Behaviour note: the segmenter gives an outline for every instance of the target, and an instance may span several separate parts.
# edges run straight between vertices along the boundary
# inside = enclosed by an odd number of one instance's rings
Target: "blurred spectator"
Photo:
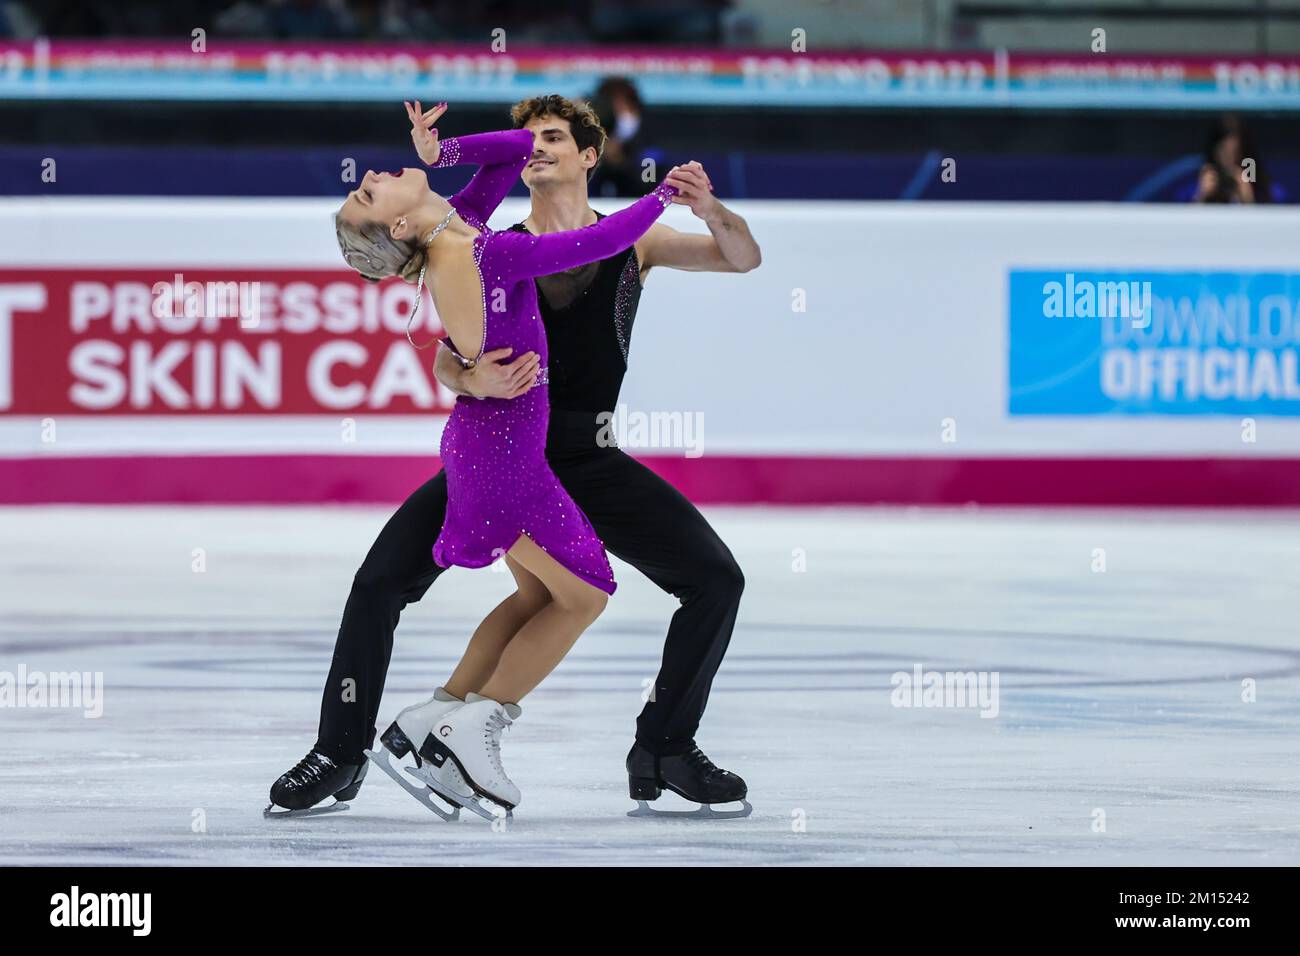
[[[0,0],[0,36],[161,38],[187,34],[196,26],[209,25],[218,37],[296,40],[367,39],[414,41],[487,42],[495,28],[505,28],[509,44],[584,44],[593,42],[714,43],[720,38],[719,17],[729,0],[548,0],[544,5],[531,0],[247,0]],[[25,15],[10,10],[25,5]]]
[[[721,17],[732,0],[657,0],[653,4],[640,0],[600,0],[591,5],[589,17],[593,38],[599,42],[616,43],[673,43],[718,45],[722,38]]]
[[[353,0],[349,4],[354,20],[354,28],[359,36],[388,41],[404,41],[437,39],[441,36],[426,5],[408,0]]]
[[[590,35],[583,22],[589,6],[588,0],[547,0],[545,4],[530,0],[479,0],[471,4],[462,0],[427,0],[429,12],[443,38],[454,41],[476,43],[486,42],[497,28],[504,29],[507,45],[514,44],[579,43],[589,42]],[[409,8],[413,0],[403,0]]]
[[[270,11],[266,3],[255,0],[239,0],[214,16],[212,23],[217,35],[228,38],[252,39],[257,38],[269,38],[272,32]]]
[[[120,18],[114,16],[109,4],[93,0],[48,0],[48,2],[36,5],[33,11],[41,19],[41,32],[46,35],[72,37],[102,37],[120,34]]]
[[[590,190],[594,195],[632,197],[644,195],[655,185],[642,178],[642,161],[644,157],[643,110],[640,96],[635,85],[626,77],[607,77],[601,81],[592,97],[591,104],[608,135],[604,153],[590,184]]]
[[[1238,116],[1228,115],[1219,118],[1209,132],[1205,150],[1205,162],[1201,169],[1192,201],[1203,203],[1239,203],[1250,204],[1284,202],[1282,190],[1272,183],[1250,130]]]
[[[313,39],[341,39],[356,35],[355,22],[344,0],[282,0],[271,12],[272,29],[276,38],[290,40]]]
[[[16,40],[29,40],[41,35],[41,23],[25,3],[14,0],[0,0],[0,38]]]

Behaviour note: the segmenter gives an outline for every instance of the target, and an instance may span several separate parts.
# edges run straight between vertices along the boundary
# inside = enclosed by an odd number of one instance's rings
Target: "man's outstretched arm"
[[[756,268],[761,262],[761,252],[744,219],[724,206],[713,194],[707,174],[699,163],[691,162],[675,169],[663,181],[678,188],[678,194],[672,202],[689,206],[694,214],[706,223],[710,235],[684,233],[662,224],[654,225],[637,245],[643,271],[655,266],[691,271],[730,272],[744,273]]]

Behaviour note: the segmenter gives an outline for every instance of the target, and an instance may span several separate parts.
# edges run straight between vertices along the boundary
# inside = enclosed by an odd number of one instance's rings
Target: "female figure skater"
[[[520,713],[518,702],[549,674],[601,612],[616,587],[602,542],[549,468],[544,456],[549,412],[546,378],[547,346],[533,278],[584,265],[627,249],[656,221],[677,190],[664,184],[628,208],[581,229],[545,235],[489,230],[485,224],[520,174],[533,148],[532,133],[526,128],[439,140],[431,126],[446,110],[445,102],[426,112],[407,104],[417,153],[429,165],[481,164],[470,184],[449,199],[432,192],[422,169],[367,174],[336,215],[337,236],[346,262],[373,282],[396,273],[408,281],[417,276],[417,300],[427,274],[430,293],[448,337],[442,342],[465,368],[472,367],[488,351],[509,347],[516,355],[533,350],[539,357],[536,385],[509,399],[458,399],[442,436],[441,453],[448,484],[447,518],[432,555],[439,566],[483,567],[503,556],[518,589],[483,619],[449,681],[428,700],[403,711],[382,737],[384,747],[399,758],[415,750],[419,776],[449,802],[489,815],[473,801],[476,794],[511,810],[521,798],[500,761],[500,734]],[[382,768],[406,787],[383,753],[373,755]]]

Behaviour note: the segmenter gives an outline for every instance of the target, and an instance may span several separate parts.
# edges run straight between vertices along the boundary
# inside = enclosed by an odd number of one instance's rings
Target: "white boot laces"
[[[493,710],[488,715],[487,721],[484,727],[484,735],[487,746],[490,761],[494,769],[505,779],[506,775],[501,761],[500,752],[501,733],[511,724],[500,710]]]

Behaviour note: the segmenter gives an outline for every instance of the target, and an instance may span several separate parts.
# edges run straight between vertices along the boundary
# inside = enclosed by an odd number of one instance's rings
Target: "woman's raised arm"
[[[489,237],[485,259],[490,249],[494,266],[493,273],[516,278],[544,276],[607,258],[632,246],[659,217],[677,192],[675,187],[662,184],[653,191],[626,208],[584,228],[536,236],[515,231],[494,233]],[[483,269],[484,275],[489,275],[489,269]]]
[[[442,168],[468,163],[479,163],[480,167],[466,186],[448,200],[465,219],[476,227],[483,226],[519,178],[533,147],[533,136],[530,130],[520,129],[451,137],[441,142],[439,157],[433,168]]]

